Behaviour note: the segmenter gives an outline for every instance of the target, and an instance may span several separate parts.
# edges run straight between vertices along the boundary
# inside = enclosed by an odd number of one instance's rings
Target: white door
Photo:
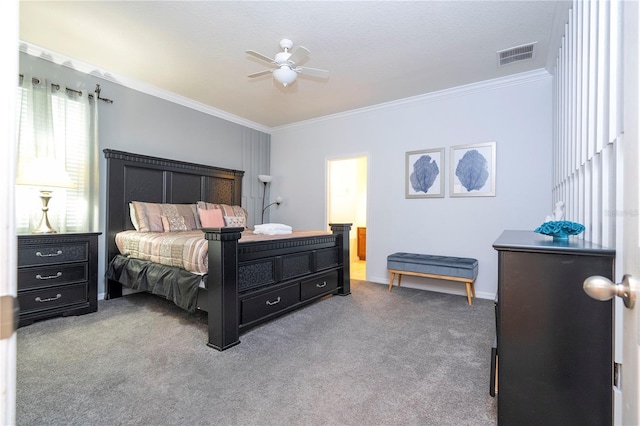
[[[617,278],[621,280],[623,273],[632,275],[632,283],[638,296],[640,277],[640,161],[640,133],[639,129],[640,111],[638,104],[640,97],[639,74],[640,70],[639,61],[640,38],[638,28],[640,24],[640,8],[637,2],[622,2],[624,8],[623,37],[624,48],[623,59],[623,94],[624,98],[623,139],[620,145],[622,165],[622,189],[623,205],[622,219],[623,233],[622,270],[617,272]],[[640,377],[640,304],[637,300],[635,306],[632,310],[624,308],[623,313],[623,337],[622,378],[621,382],[622,394],[622,425],[640,425],[640,393],[639,389]]]
[[[0,19],[3,35],[0,39],[0,55],[3,59],[3,65],[0,69],[0,135],[2,139],[0,157],[0,256],[2,262],[0,269],[0,297],[8,298],[16,295],[16,267],[9,267],[16,264],[16,238],[14,220],[14,210],[15,154],[15,144],[7,141],[15,141],[14,129],[15,117],[16,86],[18,71],[18,0],[4,1]],[[16,354],[16,333],[9,337],[0,339],[0,425],[15,424]],[[7,306],[0,312],[5,319]]]

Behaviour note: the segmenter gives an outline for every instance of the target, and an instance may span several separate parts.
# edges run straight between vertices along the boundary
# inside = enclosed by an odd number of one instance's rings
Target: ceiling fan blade
[[[327,78],[329,75],[329,71],[320,69],[305,67],[299,67],[298,70],[303,74],[314,77]]]
[[[300,46],[291,54],[291,56],[287,60],[296,64],[303,60],[304,59],[309,56],[310,52],[309,50],[304,47]]]
[[[259,77],[265,75],[270,74],[274,71],[272,70],[264,70],[259,72],[251,74],[246,77],[251,78]]]
[[[256,58],[271,64],[275,64],[275,61],[271,58],[267,56],[252,50],[247,50],[246,53]]]

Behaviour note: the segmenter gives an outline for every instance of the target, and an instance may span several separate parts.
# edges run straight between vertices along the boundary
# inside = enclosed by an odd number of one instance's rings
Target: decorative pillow
[[[185,231],[189,230],[185,221],[184,216],[175,216],[169,217],[162,214],[161,219],[163,224],[163,228],[164,232],[179,231]]]
[[[129,203],[129,208],[130,218],[133,225],[136,231],[139,231],[139,225],[136,216],[136,212],[133,203]]]
[[[220,209],[212,209],[208,210],[204,209],[198,209],[200,220],[202,227],[207,228],[220,228],[225,226],[225,222],[223,218],[223,211]]]
[[[246,228],[246,218],[243,216],[224,216],[224,220],[227,227],[239,227]]]
[[[172,204],[152,203],[133,201],[131,203],[135,211],[135,215],[138,226],[137,230],[143,232],[164,232],[164,228],[162,220],[163,214],[171,223],[171,218],[179,221],[178,217],[182,217],[188,230],[198,229],[199,225],[199,220],[197,219],[196,204]]]
[[[198,209],[203,210],[219,209],[223,211],[223,216],[241,216],[245,217],[245,224],[248,220],[248,214],[247,210],[240,206],[236,205],[216,204],[203,201],[198,201],[197,204]]]

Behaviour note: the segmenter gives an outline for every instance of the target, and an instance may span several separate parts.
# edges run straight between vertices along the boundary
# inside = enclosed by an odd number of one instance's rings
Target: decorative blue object
[[[428,155],[423,155],[414,163],[413,167],[414,171],[411,173],[410,178],[411,187],[417,192],[421,192],[428,193],[429,188],[432,186],[440,172],[437,163]]]
[[[577,235],[584,231],[584,225],[578,223],[567,221],[549,221],[544,223],[534,230],[534,232],[552,236],[554,241],[568,241],[570,235]]]
[[[456,168],[455,174],[464,188],[469,192],[473,190],[479,190],[483,188],[489,176],[488,165],[487,159],[477,150],[473,149],[466,152],[460,160]]]

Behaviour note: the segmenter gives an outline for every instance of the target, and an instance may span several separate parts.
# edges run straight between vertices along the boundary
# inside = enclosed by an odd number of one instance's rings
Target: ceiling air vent
[[[498,66],[502,66],[521,61],[533,59],[534,57],[534,47],[537,42],[531,43],[502,50],[497,52],[498,60]]]

